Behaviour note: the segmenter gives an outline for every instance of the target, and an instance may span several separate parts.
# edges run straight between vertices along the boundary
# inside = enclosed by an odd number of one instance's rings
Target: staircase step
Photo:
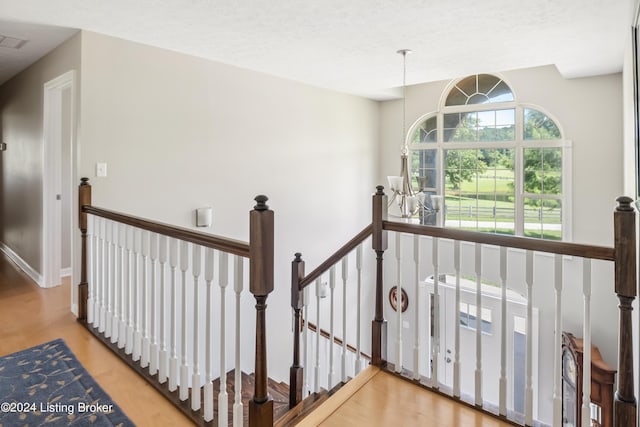
[[[289,388],[285,383],[280,383],[270,378],[268,380],[268,393],[273,400],[274,416],[274,420],[282,417],[288,410]],[[247,374],[241,371],[241,393],[242,397],[244,425],[248,425],[248,418],[249,402],[253,396],[255,384],[254,374]],[[228,415],[229,425],[232,425],[233,415],[233,405],[235,398],[235,371],[231,370],[226,374],[228,401]],[[214,406],[218,408],[218,392],[220,384],[220,378],[213,381],[213,386],[216,391],[214,394]]]
[[[287,427],[295,425],[312,412],[329,398],[329,394],[327,390],[323,389],[320,392],[312,394],[302,401],[297,405],[275,421],[274,423],[274,427]]]
[[[305,426],[317,426],[329,416],[356,392],[380,372],[380,368],[371,365],[361,372],[352,380],[346,383],[342,384],[328,392],[328,399],[315,407],[316,409],[308,413],[302,420],[298,419],[296,425]]]
[[[296,425],[305,426],[315,426],[328,417],[334,411],[376,375],[380,372],[380,369],[374,366],[370,366],[352,379],[345,383],[339,383],[330,390],[326,390],[322,389],[319,393],[312,394],[286,413],[282,418],[275,418],[274,426],[283,427],[287,427]]]

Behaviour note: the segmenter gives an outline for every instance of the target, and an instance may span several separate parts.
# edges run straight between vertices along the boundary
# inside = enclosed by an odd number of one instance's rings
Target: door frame
[[[62,117],[62,92],[70,89],[70,137],[69,144],[71,176],[72,183],[77,180],[73,169],[76,140],[76,74],[74,69],[44,83],[43,121],[43,169],[42,178],[43,198],[42,202],[43,210],[43,233],[41,257],[42,261],[42,279],[40,284],[43,288],[59,285],[62,271],[60,250],[62,238],[61,234],[62,208],[61,201],[55,198],[62,193],[61,173],[63,165],[61,157],[63,141],[60,136]],[[72,230],[69,239],[73,267],[74,239],[74,234]],[[75,194],[72,188],[68,192],[69,196]],[[74,284],[74,275],[72,270],[71,280]]]

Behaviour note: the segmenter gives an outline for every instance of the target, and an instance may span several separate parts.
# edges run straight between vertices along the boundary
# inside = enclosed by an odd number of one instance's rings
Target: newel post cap
[[[269,209],[269,206],[265,203],[268,201],[268,197],[265,195],[257,195],[254,199],[257,203],[254,207],[255,210],[260,211],[264,211]]]
[[[627,196],[621,196],[616,199],[617,203],[618,201],[618,206],[616,207],[616,211],[621,212],[629,212],[634,211],[634,208],[632,207],[633,199]]]

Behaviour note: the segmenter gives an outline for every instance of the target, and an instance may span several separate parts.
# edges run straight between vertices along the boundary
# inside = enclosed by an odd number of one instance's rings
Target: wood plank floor
[[[137,426],[188,426],[192,423],[150,386],[78,324],[70,310],[70,286],[68,280],[62,286],[42,290],[10,261],[0,254],[0,356],[19,351],[58,338],[63,338],[81,363]]]
[[[377,368],[371,367],[365,371],[349,383],[343,388],[352,387],[344,392],[339,391],[317,410],[305,418],[298,426],[303,427],[319,426],[326,427],[367,426],[387,426],[454,427],[505,427],[511,425],[442,396],[424,389]]]

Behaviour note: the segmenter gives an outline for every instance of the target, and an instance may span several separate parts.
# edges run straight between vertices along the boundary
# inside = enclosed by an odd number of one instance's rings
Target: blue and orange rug
[[[35,426],[43,425],[52,426],[135,426],[132,422],[95,381],[80,363],[61,338],[53,341],[9,355],[0,358],[0,427]]]

